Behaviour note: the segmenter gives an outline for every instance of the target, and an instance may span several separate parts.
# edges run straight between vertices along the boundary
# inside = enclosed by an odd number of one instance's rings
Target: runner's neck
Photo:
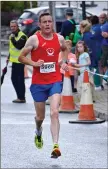
[[[40,32],[40,34],[44,39],[49,40],[53,39],[53,33],[47,34],[42,33],[44,32]]]

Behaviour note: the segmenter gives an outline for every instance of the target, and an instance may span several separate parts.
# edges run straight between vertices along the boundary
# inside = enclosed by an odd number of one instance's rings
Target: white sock
[[[41,127],[38,131],[37,128],[35,132],[37,134],[35,135],[41,136],[42,134],[42,129]]]

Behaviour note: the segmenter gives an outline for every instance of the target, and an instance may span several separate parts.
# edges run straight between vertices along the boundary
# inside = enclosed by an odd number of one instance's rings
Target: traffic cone
[[[61,102],[59,110],[60,113],[65,112],[69,112],[76,113],[80,112],[77,110],[75,110],[74,98],[73,97],[71,84],[69,72],[67,71],[66,70],[64,77],[63,88],[61,98]]]
[[[27,66],[25,64],[24,69],[24,78],[27,79],[29,78]]]
[[[84,73],[84,77],[82,87],[81,97],[80,104],[80,108],[78,118],[79,119],[75,121],[73,120],[74,121],[69,121],[69,123],[85,123],[92,124],[105,122],[105,120],[97,119],[96,119],[93,106],[93,102],[92,97],[90,84],[89,79],[88,71],[85,71]]]

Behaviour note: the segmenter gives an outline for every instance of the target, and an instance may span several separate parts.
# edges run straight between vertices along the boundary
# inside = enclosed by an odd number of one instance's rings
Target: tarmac
[[[102,89],[100,87],[95,89],[96,97],[96,102],[94,104],[94,109],[96,118],[104,119],[104,120],[108,121],[108,85],[104,80],[103,82],[104,86],[104,90],[100,90]],[[78,93],[74,94],[73,95],[75,106],[77,111],[78,109],[79,111],[80,105],[80,100],[81,94],[79,88],[78,89]],[[2,50],[1,53],[1,57],[5,56],[4,57],[8,56],[8,51],[6,50]],[[32,73],[32,67],[30,66],[28,66],[28,68]],[[49,101],[46,103],[49,104]]]

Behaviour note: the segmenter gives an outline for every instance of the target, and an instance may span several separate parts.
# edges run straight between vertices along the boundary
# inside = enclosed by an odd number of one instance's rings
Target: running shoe
[[[38,149],[41,149],[43,146],[43,142],[42,135],[40,136],[36,135],[35,138],[35,144]]]
[[[51,154],[51,158],[59,158],[57,157],[61,156],[61,152],[60,152],[58,144],[55,144],[53,148],[53,150]]]

